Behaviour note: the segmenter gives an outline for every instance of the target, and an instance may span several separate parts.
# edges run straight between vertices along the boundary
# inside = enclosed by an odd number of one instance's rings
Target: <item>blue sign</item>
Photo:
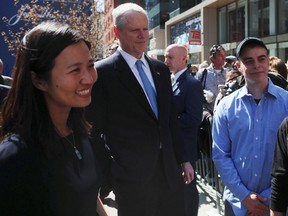
[[[23,26],[23,22],[21,21],[19,16],[17,14],[19,7],[20,9],[20,4],[16,7],[13,0],[8,0],[10,1],[5,1],[5,3],[3,2],[0,8],[0,19],[1,17],[0,24],[0,29],[1,33],[4,32],[8,35],[8,31],[10,30],[13,32],[18,32],[20,27]],[[15,59],[15,57],[11,55],[14,53],[15,55],[15,51],[12,51],[14,52],[8,50],[8,46],[9,45],[4,42],[4,37],[0,36],[0,57],[3,61],[4,67],[3,75],[6,75],[11,76]],[[8,23],[3,22],[3,17],[5,17],[8,19]],[[28,3],[27,2],[29,1],[20,1],[25,3],[22,4]]]
[[[46,20],[50,20],[55,18],[53,14],[54,10],[59,10],[63,13],[62,18],[64,20],[69,16],[68,14],[69,8],[73,8],[78,12],[76,7],[79,4],[83,5],[84,0],[71,0],[61,1],[67,3],[65,4],[70,6],[65,8],[64,12],[59,3],[55,0],[38,0],[37,3],[30,3],[34,1],[28,0],[22,0],[16,5],[14,5],[14,0],[6,0],[1,4],[0,11],[0,33],[5,32],[8,37],[10,30],[15,33],[19,32],[20,28],[24,28],[25,31],[34,27],[29,21],[25,22],[23,20],[23,16],[27,13],[29,9],[25,8],[20,14],[18,11],[22,6],[36,4],[40,6],[45,6],[47,1],[54,7],[47,7],[42,11],[38,14],[42,19],[42,21]],[[12,76],[13,68],[15,60],[16,50],[10,51],[9,50],[8,44],[5,44],[4,37],[0,35],[0,57],[3,61],[4,67],[3,75]],[[91,5],[88,4],[84,11],[80,11],[85,13],[89,16],[91,12]],[[3,17],[7,17],[7,23],[3,21]],[[24,36],[23,34],[21,38]]]

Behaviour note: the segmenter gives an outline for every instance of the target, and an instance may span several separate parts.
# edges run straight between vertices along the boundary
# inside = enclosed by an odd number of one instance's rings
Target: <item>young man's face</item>
[[[268,72],[269,68],[269,57],[266,49],[260,46],[256,46],[252,47],[244,47],[241,53],[240,60],[240,66],[239,70],[241,71],[244,76],[246,80],[246,82],[251,84],[263,81],[267,81]]]

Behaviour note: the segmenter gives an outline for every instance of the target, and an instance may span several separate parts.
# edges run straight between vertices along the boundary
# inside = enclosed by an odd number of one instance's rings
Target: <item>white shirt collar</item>
[[[126,52],[120,47],[118,47],[118,49],[120,53],[123,57],[131,69],[134,67],[135,67],[136,62],[138,59]],[[144,66],[145,67],[149,68],[148,62],[146,60],[144,55],[141,55],[143,56],[139,59],[143,62]]]
[[[186,71],[186,68],[185,68],[181,70],[175,74],[174,75],[174,81],[176,82],[179,77]]]

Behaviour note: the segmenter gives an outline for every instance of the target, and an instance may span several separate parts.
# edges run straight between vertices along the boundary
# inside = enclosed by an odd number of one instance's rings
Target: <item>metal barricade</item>
[[[222,198],[223,190],[223,185],[219,175],[212,160],[212,126],[213,118],[211,115],[209,118],[208,116],[209,123],[207,127],[207,136],[206,142],[208,142],[206,148],[200,150],[198,162],[197,160],[196,165],[196,170],[197,178],[202,182],[207,185],[215,191],[215,201],[218,211],[219,214],[222,214],[224,210]]]

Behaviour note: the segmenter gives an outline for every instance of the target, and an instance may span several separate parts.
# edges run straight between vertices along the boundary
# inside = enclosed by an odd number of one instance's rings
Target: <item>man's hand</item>
[[[261,216],[265,214],[263,213],[268,213],[269,211],[269,207],[265,205],[265,203],[267,200],[266,198],[262,197],[259,194],[252,192],[243,200],[243,203],[246,207],[248,210],[248,215],[255,216]]]
[[[182,174],[184,181],[185,184],[189,184],[193,181],[194,177],[194,170],[190,162],[185,162],[181,164],[182,170]]]

